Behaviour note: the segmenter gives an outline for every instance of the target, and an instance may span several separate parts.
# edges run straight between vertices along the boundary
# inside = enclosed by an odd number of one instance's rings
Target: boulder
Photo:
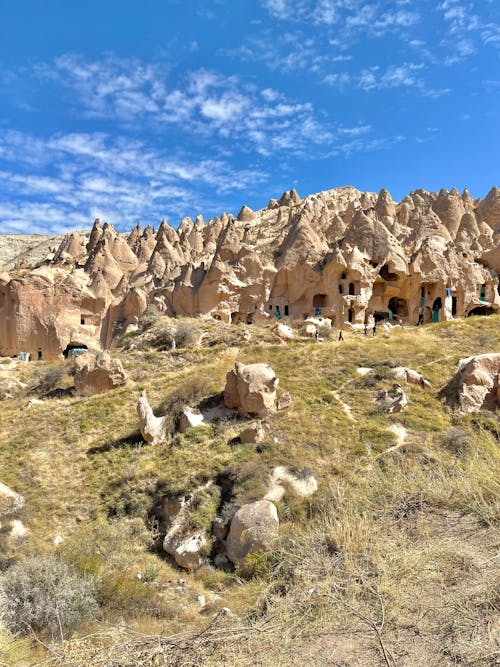
[[[500,353],[487,353],[465,358],[459,361],[457,372],[450,382],[440,391],[440,396],[445,398],[450,406],[458,409],[462,412],[475,412],[483,408],[492,409],[500,405]]]
[[[398,385],[396,385],[394,393],[393,400],[391,404],[388,409],[388,412],[391,414],[400,412],[408,406],[409,400],[402,388]]]
[[[294,333],[292,328],[287,325],[282,323],[278,323],[272,330],[275,335],[282,340],[287,342],[294,339]]]
[[[163,547],[166,552],[173,557],[177,565],[187,570],[194,570],[202,564],[203,560],[202,551],[207,542],[202,533],[195,533],[179,541],[174,537],[172,538],[168,535],[164,538]]]
[[[279,381],[274,371],[268,364],[262,363],[251,364],[235,363],[235,370],[229,372],[226,377],[226,384],[224,392],[224,401],[227,408],[236,409],[241,415],[262,418],[276,412],[276,391]]]
[[[261,500],[244,505],[238,510],[232,519],[226,546],[227,556],[233,564],[242,564],[246,556],[260,551],[269,552],[274,546],[279,536],[279,520],[275,505],[267,500]]]
[[[399,384],[395,384],[391,394],[385,390],[383,390],[377,395],[376,400],[383,410],[391,414],[400,412],[408,406],[409,400],[405,393]]]
[[[157,444],[166,438],[168,431],[167,417],[156,417],[148,401],[147,396],[143,390],[137,404],[137,411],[139,419],[140,431],[145,442],[153,444]]]
[[[164,502],[160,513],[161,519],[166,531],[163,543],[163,550],[173,557],[178,566],[188,570],[194,570],[202,564],[204,557],[204,549],[207,544],[207,538],[203,531],[191,532],[190,525],[190,512],[194,507],[203,509],[206,504],[211,502],[211,496],[207,492],[213,483],[210,482],[194,490],[190,495],[167,499]]]
[[[263,440],[265,433],[262,423],[259,421],[250,424],[241,432],[239,436],[241,443],[245,444],[250,443],[259,443]]]
[[[74,380],[76,390],[80,395],[87,396],[104,393],[116,387],[123,385],[126,380],[126,375],[121,362],[117,359],[112,359],[108,352],[94,354],[86,352],[82,355],[75,358],[75,365],[76,371]]]
[[[205,422],[204,416],[200,412],[193,410],[189,408],[184,408],[179,417],[177,425],[177,429],[180,433],[184,433],[190,428],[192,428],[204,424]]]
[[[292,400],[291,396],[289,392],[286,392],[281,395],[277,401],[276,406],[277,410],[279,411],[287,408],[291,406]]]
[[[393,374],[396,379],[407,382],[407,383],[421,386],[430,387],[431,383],[419,372],[409,368],[405,367],[398,367],[394,369]]]

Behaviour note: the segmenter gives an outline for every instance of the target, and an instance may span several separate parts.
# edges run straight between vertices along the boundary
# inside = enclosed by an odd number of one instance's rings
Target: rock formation
[[[157,231],[137,227],[127,236],[116,233],[112,226],[96,221],[89,235],[73,233],[63,239],[58,249],[30,268],[11,268],[10,273],[0,273],[0,355],[12,356],[26,350],[36,360],[40,350],[45,359],[56,358],[76,346],[107,349],[117,331],[140,317],[151,303],[163,313],[207,316],[233,323],[285,318],[302,319],[312,316],[329,317],[338,328],[386,319],[415,324],[499,311],[500,231],[500,190],[494,187],[483,200],[473,199],[468,192],[414,190],[397,204],[386,190],[362,193],[353,187],[341,187],[300,198],[295,190],[288,191],[259,211],[243,206],[237,219],[225,213],[209,221],[184,219],[176,230],[163,221]]]
[[[500,353],[478,355],[460,360],[456,374],[447,386],[440,392],[441,396],[446,398],[448,403],[451,407],[457,408],[462,412],[475,412],[483,408],[492,409],[500,405]]]
[[[148,401],[147,396],[143,390],[137,404],[137,411],[139,419],[139,425],[141,434],[145,442],[153,444],[157,444],[163,441],[167,435],[167,417],[156,417]]]
[[[260,551],[269,551],[275,544],[279,536],[279,520],[275,505],[266,499],[247,504],[240,508],[232,518],[227,543],[227,558],[236,565],[242,563],[248,554]]]
[[[405,367],[398,367],[393,370],[393,374],[395,378],[401,381],[404,381],[410,384],[418,385],[424,387],[430,387],[431,385],[429,381],[420,373],[416,370]]]
[[[227,408],[232,409],[237,409],[242,416],[258,417],[263,418],[275,412],[277,408],[277,400],[276,391],[279,381],[274,371],[268,364],[260,363],[246,365],[241,363],[235,363],[235,370],[229,372],[226,377],[226,385],[224,391],[224,401]]]
[[[382,409],[390,414],[399,413],[409,405],[409,401],[407,396],[399,384],[395,384],[391,393],[386,390],[381,390],[377,396],[376,401]]]
[[[76,391],[81,395],[88,396],[103,393],[124,384],[126,380],[126,375],[121,363],[118,359],[112,359],[108,352],[104,352],[99,354],[86,353],[75,358],[75,366],[76,370],[74,379]]]

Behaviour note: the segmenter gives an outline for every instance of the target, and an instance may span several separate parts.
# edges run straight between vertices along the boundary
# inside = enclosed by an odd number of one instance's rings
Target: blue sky
[[[182,0],[84,0],[0,0],[0,232],[58,232],[87,227],[96,216],[125,231],[139,220],[156,225],[165,216],[175,227],[183,215],[211,217],[225,211],[236,214],[243,203],[258,209],[294,185],[302,196],[324,189],[349,184],[370,192],[385,187],[398,199],[413,189],[468,188],[474,196],[483,197],[493,184],[500,185],[500,6],[498,0],[389,1],[383,0]]]

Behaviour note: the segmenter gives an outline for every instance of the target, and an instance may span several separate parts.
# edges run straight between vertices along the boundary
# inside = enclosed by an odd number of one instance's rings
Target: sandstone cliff
[[[210,316],[227,322],[254,322],[277,316],[299,319],[318,313],[331,318],[338,328],[392,317],[410,324],[448,319],[476,313],[488,314],[499,310],[500,189],[494,187],[482,201],[465,192],[441,190],[438,194],[416,189],[397,204],[386,190],[363,193],[350,186],[317,193],[302,200],[294,189],[255,212],[243,205],[237,219],[226,213],[205,223],[201,215],[194,221],[185,217],[176,230],[163,221],[157,231],[136,226],[127,238],[108,225],[96,221],[87,239],[74,232],[63,239],[59,247],[33,268],[18,267],[0,274],[0,355],[14,355],[23,351],[53,359],[73,346],[108,348],[119,325],[135,322],[151,303],[164,313]]]

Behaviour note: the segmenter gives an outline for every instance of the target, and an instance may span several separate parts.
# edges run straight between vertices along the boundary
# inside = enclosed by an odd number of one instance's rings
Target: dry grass
[[[115,642],[116,657],[108,657],[109,664],[156,664],[143,657],[149,652],[164,651],[158,665],[303,665],[386,665],[378,630],[392,666],[471,664],[486,667],[494,664],[495,638],[495,528],[499,513],[498,414],[456,417],[437,397],[440,388],[451,378],[458,358],[475,353],[500,350],[499,317],[489,317],[392,332],[390,338],[367,339],[350,333],[346,342],[277,344],[268,327],[227,327],[218,323],[196,323],[204,334],[201,346],[174,351],[119,352],[130,378],[126,386],[99,397],[50,399],[27,410],[18,400],[3,400],[0,422],[2,481],[27,496],[23,519],[30,532],[26,540],[10,545],[11,555],[20,558],[34,551],[51,551],[55,533],[65,538],[61,554],[81,569],[98,577],[101,583],[101,623],[87,640],[70,642],[61,664],[100,665],[95,649]],[[148,511],[160,494],[188,491],[230,467],[235,473],[234,492],[239,503],[261,496],[268,470],[281,463],[297,470],[311,468],[321,484],[318,493],[307,502],[287,496],[279,506],[283,539],[275,555],[253,559],[243,577],[206,568],[193,576],[181,573],[150,549],[154,540],[147,519]],[[291,391],[292,407],[270,418],[268,436],[261,446],[233,444],[239,425],[229,422],[195,429],[155,447],[140,443],[134,407],[141,387],[145,387],[153,407],[174,412],[179,399],[194,404],[223,390],[225,374],[237,359],[247,362],[268,361],[276,371],[283,391]],[[432,380],[432,390],[405,386],[411,403],[400,415],[379,414],[373,400],[377,391],[392,387],[391,368],[397,365],[411,366]],[[103,630],[105,624],[121,619],[136,632],[170,637],[182,633],[176,641],[147,640],[124,630]],[[224,605],[239,617],[218,617],[215,627],[200,638],[192,639]],[[389,427],[396,422],[407,429],[407,439],[399,449],[383,454],[396,440]],[[358,366],[372,367],[375,372],[362,378],[356,371]],[[204,592],[208,606],[201,612],[195,597]],[[351,408],[349,417],[337,397]],[[180,575],[187,584],[176,584]],[[245,342],[247,329],[253,338]],[[146,581],[136,575],[147,572]]]

